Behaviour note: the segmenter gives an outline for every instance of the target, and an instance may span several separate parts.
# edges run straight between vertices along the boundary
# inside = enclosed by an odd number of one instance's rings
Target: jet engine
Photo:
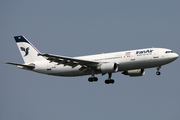
[[[103,73],[111,73],[119,71],[118,70],[118,64],[116,63],[106,63],[102,64],[96,68],[99,70]]]
[[[139,76],[143,76],[145,74],[145,70],[143,69],[137,69],[133,70],[130,70],[122,72],[122,74],[127,75],[129,75],[131,77]]]

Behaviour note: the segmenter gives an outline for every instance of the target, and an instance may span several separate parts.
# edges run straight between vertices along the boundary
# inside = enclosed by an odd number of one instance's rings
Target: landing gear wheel
[[[98,78],[97,77],[93,77],[93,81],[97,82],[98,80]]]
[[[115,81],[112,79],[110,81],[111,84],[114,84]]]
[[[156,75],[160,75],[162,73],[160,72],[156,72]]]
[[[111,84],[109,83],[113,84],[114,82],[114,80],[112,79],[107,79],[106,81],[105,79],[105,84]]]
[[[90,82],[93,82],[93,78],[89,77],[91,78],[88,78],[89,83]]]
[[[105,84],[109,84],[109,80],[105,80]]]
[[[93,81],[97,82],[98,80],[98,78],[96,77],[89,77],[88,80],[89,82],[93,82]]]

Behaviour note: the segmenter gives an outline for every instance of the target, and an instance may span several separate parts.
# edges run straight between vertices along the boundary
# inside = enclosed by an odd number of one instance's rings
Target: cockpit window
[[[167,51],[164,53],[173,53],[173,51]]]

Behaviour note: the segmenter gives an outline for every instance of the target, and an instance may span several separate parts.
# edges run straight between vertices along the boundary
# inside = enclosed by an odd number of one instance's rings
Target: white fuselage
[[[118,71],[123,71],[137,69],[142,69],[155,67],[164,65],[169,63],[177,59],[178,55],[178,54],[172,52],[171,50],[162,48],[145,48],[147,49],[142,49],[126,51],[110,53],[106,53],[94,55],[85,56],[77,57],[73,57],[77,59],[78,59],[94,61],[99,62],[106,62],[117,63],[118,65]],[[46,74],[60,76],[78,76],[89,75],[91,74],[91,70],[85,71],[78,70],[83,66],[79,65],[78,65],[74,67],[63,64],[59,64],[55,62],[50,62],[49,60],[45,60],[43,61],[35,62],[35,68],[33,71]],[[101,74],[101,72],[99,71],[95,71],[95,74]]]

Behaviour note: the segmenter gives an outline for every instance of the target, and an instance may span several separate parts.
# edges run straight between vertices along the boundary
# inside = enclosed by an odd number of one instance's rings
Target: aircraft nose
[[[179,56],[176,52],[175,55],[176,60]]]
[[[172,57],[175,61],[179,56],[177,53],[174,53]]]
[[[179,56],[177,53],[171,53],[168,58],[169,58],[169,62],[171,62],[177,59]]]

